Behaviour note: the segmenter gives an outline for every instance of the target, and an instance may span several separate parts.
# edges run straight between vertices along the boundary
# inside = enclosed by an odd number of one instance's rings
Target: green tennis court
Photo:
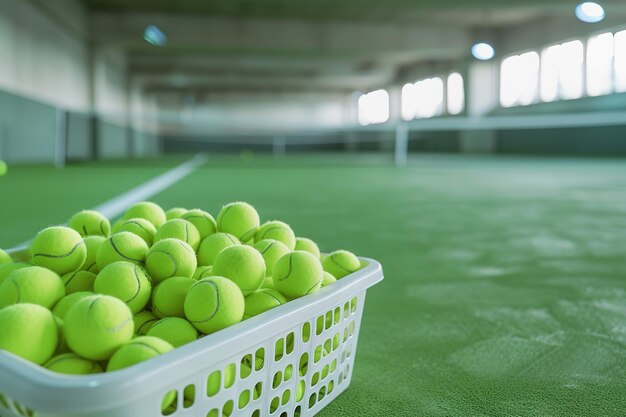
[[[152,200],[164,206],[204,207],[215,215],[223,203],[242,199],[255,205],[264,220],[279,218],[289,222],[298,235],[312,237],[326,252],[341,247],[382,262],[386,279],[368,292],[352,386],[319,415],[326,416],[562,416],[621,415],[626,407],[626,326],[626,264],[624,260],[626,217],[626,171],[621,160],[440,156],[411,157],[406,168],[393,168],[383,156],[365,154],[347,161],[335,155],[293,156],[282,160],[263,156],[250,159],[210,155],[204,165],[183,180],[156,195]],[[0,247],[10,247],[30,238],[41,227],[66,221],[78,209],[95,206],[185,161],[186,156],[132,163],[101,162],[70,165],[63,170],[40,166],[19,166],[0,179],[2,195],[20,195],[20,199],[4,198],[0,210]]]

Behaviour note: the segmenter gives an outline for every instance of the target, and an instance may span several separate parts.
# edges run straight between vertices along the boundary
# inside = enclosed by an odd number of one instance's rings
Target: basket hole
[[[322,315],[323,316],[319,316],[316,321],[316,335],[321,335],[324,329],[324,325],[325,325],[324,321],[324,316]]]
[[[327,365],[323,367],[321,374],[321,378],[324,379],[328,376],[329,370],[329,366]]]
[[[334,321],[333,319],[334,324],[338,324],[340,322],[341,318],[341,309],[338,307],[336,307],[334,311]]]
[[[276,362],[281,361],[279,360],[283,357],[284,351],[284,340],[281,338],[276,340],[275,344],[275,348],[274,352],[275,352],[274,358]]]
[[[348,328],[345,328],[344,330],[343,339],[343,343],[345,343],[347,341],[348,337]]]
[[[342,365],[346,360],[346,354],[345,350],[342,354],[341,361]]]
[[[322,401],[326,394],[326,387],[322,387],[319,392],[319,401]]]
[[[219,392],[220,388],[221,375],[221,371],[218,370],[211,373],[207,380],[207,396],[210,397],[214,396]]]
[[[250,400],[250,391],[248,390],[244,390],[246,391],[241,392],[240,397],[239,395],[238,407],[240,410],[244,408],[249,404]]]
[[[327,339],[324,344],[324,347],[323,356],[326,356],[331,352],[332,348],[332,343],[331,339]]]
[[[292,332],[288,334],[286,340],[286,352],[287,354],[291,354],[293,352],[294,348],[294,341],[295,337],[293,332]]]
[[[242,358],[240,372],[240,378],[243,379],[247,378],[251,373],[253,364],[253,359],[251,354],[247,354]]]
[[[280,398],[278,397],[274,397],[271,402],[270,405],[270,413],[275,413],[278,408],[280,404]]]
[[[255,370],[258,371],[262,369],[264,365],[265,357],[265,348],[261,348],[256,351],[255,356]]]
[[[353,336],[355,329],[355,322],[353,321],[351,321],[349,325],[349,336]]]
[[[306,385],[306,384],[304,380],[300,380],[298,383],[297,389],[296,392],[296,402],[300,402],[303,398],[305,393]]]
[[[350,305],[348,302],[344,304],[344,320],[348,318],[350,314]]]
[[[294,417],[300,417],[301,415],[301,406],[297,406],[294,411]]]
[[[224,371],[224,388],[228,389],[234,385],[236,377],[236,367],[234,363],[228,364]]]
[[[166,416],[174,414],[177,410],[177,402],[178,404],[177,398],[178,394],[176,390],[171,390],[162,398],[161,405],[162,415]]]
[[[308,405],[309,409],[313,408],[317,401],[317,395],[318,394],[314,393],[309,397],[309,401]]]
[[[291,395],[291,393],[289,389],[285,390],[282,396],[282,398],[281,405],[284,406],[289,402]]]
[[[337,367],[337,360],[335,360],[337,359],[333,360],[330,366],[330,371],[331,373],[335,371]]]
[[[325,315],[325,329],[327,330],[331,328],[333,323],[333,313],[332,311],[328,311]]]
[[[184,408],[188,408],[190,407],[194,404],[195,400],[195,385],[191,384],[190,384],[185,387],[183,392],[184,398]]]
[[[351,312],[352,314],[356,313],[357,307],[357,299],[355,296],[351,301],[350,303],[351,307]]]
[[[330,381],[327,387],[327,393],[330,395],[332,392],[334,388],[334,381]]]
[[[287,412],[284,412],[280,414],[280,417],[288,417],[288,416]]]
[[[234,406],[234,404],[233,400],[227,400],[222,409],[222,414],[224,417],[228,417],[232,414]]]
[[[315,372],[313,375],[311,382],[311,385],[312,387],[316,385],[319,381],[319,372]]]
[[[219,417],[219,413],[218,409],[212,409],[207,413],[206,417]]]
[[[309,322],[305,322],[302,328],[302,341],[305,343],[309,341],[311,334],[311,326]]]
[[[306,375],[308,368],[309,357],[308,353],[304,353],[300,358],[299,365],[299,372],[301,376],[302,376]]]
[[[322,345],[316,346],[314,358],[314,363],[318,363],[321,360],[322,356]]]
[[[293,366],[291,365],[289,365],[285,368],[284,373],[284,381],[288,381],[291,379],[293,372]]]
[[[280,371],[276,372],[273,378],[273,382],[272,387],[275,389],[279,387],[282,382],[282,373],[283,372]]]
[[[251,417],[260,417],[260,410],[256,409],[258,410],[254,410],[254,411],[251,415]]]
[[[253,399],[256,400],[261,397],[262,393],[262,382],[259,382],[255,385],[253,393]]]

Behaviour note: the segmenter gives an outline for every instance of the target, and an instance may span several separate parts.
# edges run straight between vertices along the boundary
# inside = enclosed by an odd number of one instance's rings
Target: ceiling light
[[[150,25],[145,28],[144,33],[144,39],[151,44],[157,46],[163,46],[167,41],[167,37],[156,25]]]
[[[480,42],[472,46],[471,51],[472,54],[476,59],[485,61],[493,58],[495,54],[494,48],[488,43]]]
[[[602,21],[605,17],[605,13],[604,9],[600,4],[593,2],[585,2],[576,6],[575,10],[575,14],[578,19],[583,22],[588,23],[596,23]]]

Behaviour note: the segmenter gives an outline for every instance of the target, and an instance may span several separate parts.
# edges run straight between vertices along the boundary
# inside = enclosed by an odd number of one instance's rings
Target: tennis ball
[[[308,252],[302,251],[294,251],[282,256],[275,264],[273,278],[274,287],[285,296],[292,299],[313,293],[319,289],[323,279],[323,270],[320,261]]]
[[[103,268],[96,278],[93,285],[94,292],[115,297],[127,304],[133,313],[138,313],[146,306],[150,299],[152,288],[151,281],[142,268],[132,263],[120,261],[110,264]]]
[[[196,280],[185,277],[172,277],[164,280],[156,286],[152,296],[152,310],[155,315],[160,318],[169,317],[185,317],[184,310],[184,303],[187,293]]]
[[[247,242],[253,238],[256,231],[260,224],[260,219],[258,214],[254,207],[247,203],[243,202],[233,202],[222,207],[217,218],[217,227],[218,231],[232,234],[243,242]]]
[[[200,234],[201,239],[204,239],[208,236],[213,234],[217,232],[217,227],[215,219],[208,212],[198,209],[192,209],[183,214],[181,218],[190,222],[197,228]]]
[[[273,239],[266,239],[255,243],[253,247],[259,251],[263,257],[265,261],[266,267],[266,275],[271,276],[273,272],[273,268],[276,261],[279,258],[290,251],[283,243]]]
[[[198,266],[192,278],[195,280],[198,280],[212,276],[212,266]]]
[[[0,249],[0,265],[12,263],[13,261],[10,255],[4,251],[5,250]]]
[[[155,226],[149,221],[145,219],[141,218],[132,218],[130,219],[124,220],[115,226],[113,230],[115,234],[116,233],[124,231],[133,233],[143,239],[149,247],[153,244],[155,235],[157,230]]]
[[[134,332],[134,325],[130,308],[122,301],[114,297],[103,295],[97,295],[82,299],[69,309],[64,319],[66,340],[72,351],[86,358],[99,361],[109,359],[117,349],[132,339]]]
[[[266,239],[273,239],[283,243],[292,251],[295,249],[296,239],[294,232],[289,225],[281,221],[274,220],[265,223],[259,227],[254,237],[256,242]]]
[[[95,374],[104,372],[102,368],[98,363],[82,357],[74,353],[63,353],[52,358],[43,365],[46,368],[51,371],[64,374],[79,375],[84,375]]]
[[[65,289],[62,281],[57,274],[45,268],[34,266],[14,270],[9,277],[0,284],[0,308],[13,304],[24,303],[28,303],[37,304],[49,309],[53,308],[59,300],[65,296]]]
[[[147,220],[151,222],[157,229],[166,222],[166,215],[162,208],[158,205],[152,202],[143,201],[135,204],[128,209],[123,216],[123,219],[142,218]]]
[[[177,317],[168,317],[160,320],[153,325],[147,333],[147,336],[157,337],[166,341],[176,348],[194,341],[198,338],[198,333],[195,327],[190,322],[185,319]]]
[[[195,226],[187,220],[181,219],[174,219],[166,222],[157,230],[154,241],[157,242],[168,238],[175,238],[185,242],[195,251],[197,251],[200,244],[200,234]]]
[[[16,262],[14,263],[4,264],[0,265],[0,284],[14,271],[22,268],[29,267],[32,265],[26,263],[20,262]]]
[[[68,222],[68,226],[78,232],[83,237],[94,235],[102,236],[105,237],[109,235],[111,231],[111,225],[109,221],[105,216],[98,212],[93,210],[83,210],[73,215]]]
[[[261,289],[252,293],[245,297],[245,302],[244,317],[252,317],[278,306],[287,302],[284,296],[277,291],[272,289]]]
[[[237,245],[241,245],[241,242],[234,236],[228,233],[215,233],[205,238],[201,243],[198,250],[198,264],[202,266],[209,266],[213,264],[216,256],[225,248]]]
[[[8,166],[5,161],[0,160],[0,176],[4,176],[7,172],[8,170]]]
[[[191,278],[196,270],[197,264],[196,256],[194,251],[187,243],[178,239],[168,238],[157,242],[151,247],[146,258],[146,268],[149,274],[156,282],[160,282],[169,277],[178,276]]]
[[[336,278],[333,275],[326,271],[324,271],[323,274],[323,278],[320,289],[321,288],[322,288],[335,282],[336,282]]]
[[[49,227],[39,232],[30,244],[31,262],[35,265],[47,268],[61,275],[70,272],[77,270],[82,266],[86,258],[86,249],[82,238],[79,233],[70,228],[61,226]]]
[[[86,298],[91,297],[96,295],[92,292],[88,292],[76,292],[65,296],[57,303],[52,311],[55,316],[63,320],[70,308],[80,301]]]
[[[324,270],[332,274],[335,278],[339,279],[357,271],[361,268],[361,264],[358,258],[351,252],[344,250],[338,250],[331,253],[323,259],[323,266]]]
[[[213,265],[213,269],[212,273],[217,276],[225,277],[237,284],[245,296],[255,291],[260,288],[264,280],[266,273],[266,266],[262,255],[252,247],[243,245],[238,245],[227,248],[221,251],[216,257]]]
[[[261,289],[265,288],[274,289],[273,278],[270,276],[266,276],[264,280],[262,286],[261,284]]]
[[[301,250],[309,252],[315,256],[319,259],[320,257],[320,251],[318,246],[313,240],[306,238],[300,237],[296,238],[295,250]]]
[[[211,397],[218,393],[221,387],[220,373],[212,372],[207,381],[207,395]],[[236,367],[232,366],[228,366],[224,369],[223,374],[224,381],[223,386],[229,387],[233,386],[237,377]],[[248,375],[252,372],[251,367],[247,364],[242,362],[240,365],[241,369],[240,373],[244,375]],[[261,392],[256,392],[257,396],[260,396]],[[225,406],[224,413],[228,411]],[[232,407],[229,407],[231,413],[232,411]]]
[[[171,351],[174,349],[171,344],[157,337],[144,336],[140,336],[129,341],[122,345],[112,356],[107,366],[107,372],[123,369],[153,358]]]
[[[109,264],[120,261],[130,262],[142,266],[145,262],[149,247],[142,238],[132,233],[128,232],[119,232],[110,236],[103,242],[98,250],[96,257],[96,264],[100,271],[104,269]]]
[[[96,278],[96,274],[88,271],[78,270],[79,271],[71,272],[66,274],[61,277],[65,287],[65,293],[68,294],[84,291],[93,291],[93,285]]]
[[[187,209],[178,207],[174,207],[176,208],[170,208],[170,209],[166,211],[166,220],[171,220],[176,218],[180,218],[183,214],[187,212]]]
[[[136,334],[142,336],[146,334],[155,323],[159,321],[159,319],[156,315],[149,311],[143,311],[134,315],[133,320]]]
[[[84,262],[80,269],[86,271],[92,272],[92,273],[96,274],[100,271],[96,263],[96,257],[98,250],[106,238],[102,236],[88,236],[83,239],[85,245],[87,254]]]
[[[5,350],[30,361],[41,365],[53,356],[58,344],[58,331],[55,319],[49,310],[39,305],[25,303],[13,305],[0,309],[0,350]]]
[[[196,282],[190,289],[185,299],[184,308],[186,318],[201,332],[206,334],[210,334],[235,324],[241,321],[243,317],[245,305],[244,297],[238,286],[230,280],[223,277],[215,276],[210,278],[206,278]]]

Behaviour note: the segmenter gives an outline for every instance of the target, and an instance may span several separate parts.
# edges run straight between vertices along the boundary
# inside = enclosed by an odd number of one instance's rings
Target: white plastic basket
[[[176,417],[220,417],[227,414],[233,417],[312,417],[349,387],[351,380],[366,290],[383,279],[381,264],[371,259],[363,259],[364,268],[309,296],[298,299],[158,357],[121,371],[87,376],[68,376],[51,372],[4,351],[0,352],[0,417],[157,417],[165,415]],[[171,391],[176,391],[175,410],[171,407],[168,413],[161,410],[162,399]],[[220,390],[212,397],[207,393],[208,379],[219,374]],[[225,376],[235,368],[234,385],[224,387]],[[185,401],[184,390],[194,390],[193,401]],[[302,398],[296,398],[299,384],[304,386]],[[291,366],[291,377],[287,380],[285,372]],[[302,371],[300,365],[306,360],[308,364]],[[240,409],[240,395],[244,398]],[[249,399],[246,404],[246,391]]]

